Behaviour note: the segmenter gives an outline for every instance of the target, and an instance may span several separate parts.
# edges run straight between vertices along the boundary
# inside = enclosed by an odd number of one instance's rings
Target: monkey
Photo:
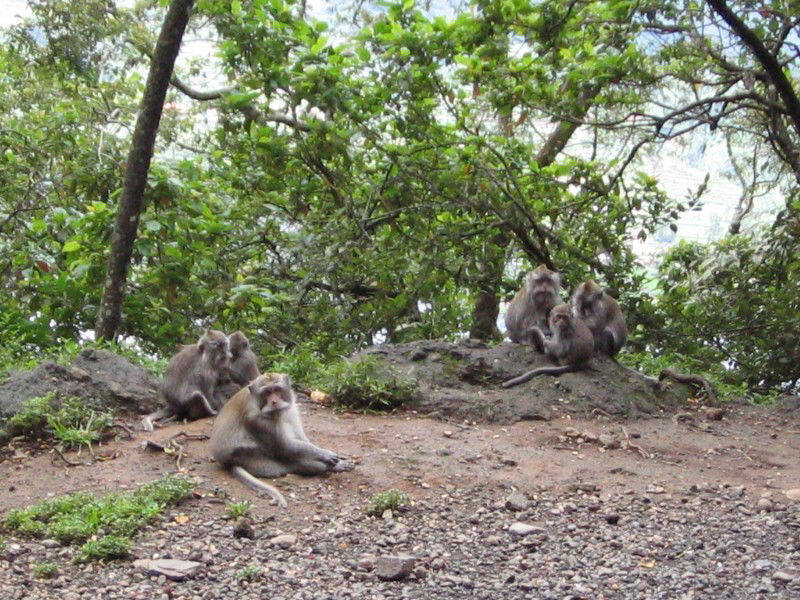
[[[265,373],[244,387],[226,403],[215,420],[210,439],[212,457],[230,472],[235,478],[255,491],[267,493],[283,507],[288,506],[281,493],[273,486],[259,479],[263,477],[272,478],[291,473],[302,475],[314,475],[352,470],[356,465],[331,451],[312,444],[304,432],[289,375],[280,373]]]
[[[549,336],[548,316],[553,307],[561,303],[560,290],[561,281],[559,273],[549,270],[545,265],[541,265],[527,274],[523,287],[518,291],[508,307],[505,317],[505,323],[508,335],[512,342],[522,343],[529,335],[530,326],[535,326]]]
[[[530,326],[528,335],[537,350],[544,353],[559,366],[537,368],[502,383],[503,388],[511,387],[525,382],[537,376],[546,374],[557,375],[582,369],[587,366],[593,355],[594,345],[592,333],[586,324],[572,313],[569,305],[565,303],[553,308],[550,313],[549,324],[553,336],[548,340],[537,326]]]
[[[229,341],[226,335],[220,331],[206,329],[196,344],[184,346],[169,362],[161,384],[160,393],[166,402],[167,406],[143,418],[142,426],[145,431],[153,432],[153,421],[180,418],[196,419],[217,414],[217,410],[211,404],[220,380],[227,378],[230,365]]]
[[[583,320],[592,332],[596,351],[612,358],[617,354],[627,340],[627,328],[624,316],[617,301],[609,295],[593,281],[589,280],[580,284],[576,289],[572,297],[572,304],[573,314]]]
[[[220,380],[215,392],[212,405],[216,410],[220,410],[225,403],[229,399],[243,387],[260,375],[256,360],[256,355],[251,349],[249,340],[242,331],[237,331],[229,336],[231,359],[227,375]]]

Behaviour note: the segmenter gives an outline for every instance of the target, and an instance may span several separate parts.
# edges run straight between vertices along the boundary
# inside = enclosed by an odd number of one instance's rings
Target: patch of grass
[[[375,356],[364,356],[356,361],[343,360],[328,366],[323,373],[318,384],[320,388],[330,394],[338,405],[356,410],[387,411],[418,399],[418,388],[416,383],[385,366]]]
[[[234,576],[239,580],[244,580],[250,582],[256,581],[260,579],[262,575],[263,571],[261,567],[254,565],[250,564],[237,571]]]
[[[58,563],[48,562],[43,562],[35,565],[33,569],[33,573],[36,578],[44,579],[48,579],[53,577],[58,574],[60,569]]]
[[[239,502],[230,502],[226,504],[226,509],[224,515],[226,518],[233,519],[237,519],[241,517],[249,517],[252,513],[253,504],[248,501],[241,501]]]
[[[390,489],[376,494],[371,498],[367,507],[367,514],[373,516],[379,516],[385,511],[389,509],[395,510],[402,505],[410,504],[410,497],[405,493],[396,489]]]
[[[98,441],[109,432],[113,417],[111,413],[96,411],[85,401],[76,397],[71,397],[59,402],[54,391],[43,396],[26,400],[20,411],[9,419],[6,426],[7,434],[14,436],[22,436],[32,439],[41,439],[54,438],[67,448],[86,446]]]
[[[27,537],[47,537],[55,539],[62,543],[81,546],[77,561],[106,560],[127,556],[131,546],[131,538],[140,528],[157,517],[169,506],[178,502],[186,496],[193,486],[184,478],[170,476],[145,485],[133,492],[124,494],[110,494],[100,497],[81,492],[42,501],[28,508],[11,510],[3,518],[2,525],[6,529]]]

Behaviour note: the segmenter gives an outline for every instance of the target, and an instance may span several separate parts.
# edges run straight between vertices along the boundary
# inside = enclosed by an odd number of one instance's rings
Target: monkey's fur
[[[594,346],[592,333],[586,325],[578,318],[573,315],[568,304],[560,304],[550,311],[549,324],[553,334],[551,339],[547,339],[538,327],[532,326],[529,331],[531,341],[538,351],[543,352],[552,360],[561,366],[543,367],[531,370],[519,376],[503,382],[502,387],[507,388],[523,383],[539,375],[558,375],[569,372],[580,370],[587,366],[592,357]]]
[[[256,355],[251,349],[249,341],[243,332],[237,331],[229,336],[231,359],[227,377],[220,381],[211,404],[216,410],[220,410],[227,401],[244,386],[258,377],[260,373],[257,366]]]
[[[153,421],[177,418],[196,419],[216,415],[218,411],[211,405],[220,380],[226,378],[230,364],[229,340],[223,332],[207,329],[196,344],[184,346],[169,362],[162,381],[160,391],[167,406],[143,418],[142,426],[145,431],[153,431]]]
[[[210,441],[212,456],[244,484],[257,491],[269,494],[282,506],[286,506],[286,501],[277,489],[256,477],[279,477],[286,474],[314,475],[352,470],[355,465],[332,452],[310,443],[303,429],[290,379],[287,374],[265,373],[243,388],[226,403],[215,420]]]
[[[553,307],[561,303],[560,288],[561,283],[559,274],[549,270],[545,265],[541,265],[527,274],[524,285],[517,293],[510,303],[505,316],[505,323],[508,335],[512,342],[522,343],[528,339],[530,328],[534,326],[549,336],[548,316]]]
[[[593,281],[589,280],[582,283],[577,287],[572,297],[572,306],[573,314],[583,320],[592,332],[594,338],[595,350],[610,357],[614,357],[624,345],[627,339],[627,328],[624,316],[617,301],[609,295]]]

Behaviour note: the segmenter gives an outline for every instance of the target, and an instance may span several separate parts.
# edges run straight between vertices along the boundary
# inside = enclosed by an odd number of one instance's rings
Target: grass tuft
[[[130,548],[132,536],[142,527],[156,518],[169,506],[175,504],[184,498],[194,486],[186,479],[174,476],[169,476],[160,480],[144,485],[134,492],[123,494],[110,494],[100,497],[81,492],[42,501],[28,508],[11,510],[3,517],[2,526],[6,529],[27,537],[50,537],[64,544],[81,545],[78,561],[105,560],[126,556]]]
[[[410,504],[410,497],[405,493],[396,489],[390,489],[376,494],[371,498],[367,508],[367,514],[374,516],[380,516],[385,511],[389,509],[395,510],[400,506]]]

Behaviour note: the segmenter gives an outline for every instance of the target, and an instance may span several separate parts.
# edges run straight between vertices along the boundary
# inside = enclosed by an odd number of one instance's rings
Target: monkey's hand
[[[331,470],[333,472],[339,472],[350,471],[355,468],[355,463],[349,460],[337,457],[337,461],[336,464],[332,465]]]

